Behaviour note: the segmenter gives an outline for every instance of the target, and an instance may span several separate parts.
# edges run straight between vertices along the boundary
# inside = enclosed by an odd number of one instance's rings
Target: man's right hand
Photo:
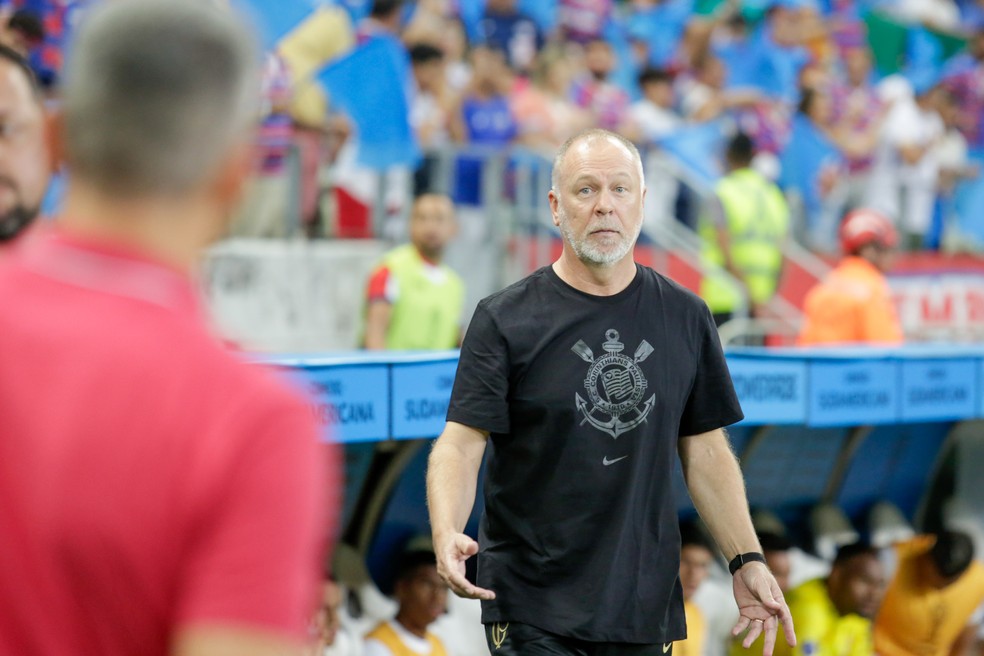
[[[463,533],[449,533],[442,536],[434,536],[434,545],[438,572],[454,593],[461,597],[468,598],[490,600],[495,598],[494,592],[476,586],[467,580],[465,576],[465,561],[470,557],[477,554],[479,548],[477,542]]]

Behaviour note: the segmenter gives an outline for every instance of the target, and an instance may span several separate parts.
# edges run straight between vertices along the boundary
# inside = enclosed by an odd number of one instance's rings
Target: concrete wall
[[[204,280],[212,314],[221,333],[247,350],[267,352],[290,352],[346,350],[356,348],[360,334],[362,306],[367,276],[386,248],[383,242],[367,240],[293,241],[246,239],[230,239],[214,247],[206,260]]]

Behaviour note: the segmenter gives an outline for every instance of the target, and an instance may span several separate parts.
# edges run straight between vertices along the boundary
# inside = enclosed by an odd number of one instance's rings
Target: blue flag
[[[421,153],[409,121],[409,96],[410,67],[408,55],[400,42],[394,37],[378,36],[361,45],[348,56],[329,65],[317,77],[330,94],[330,102],[348,115],[358,129],[359,162],[368,167],[381,170],[394,165],[415,165],[419,162]]]

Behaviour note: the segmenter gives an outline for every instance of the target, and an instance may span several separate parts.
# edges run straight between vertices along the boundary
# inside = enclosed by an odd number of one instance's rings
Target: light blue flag
[[[316,76],[330,94],[330,102],[348,115],[358,129],[358,160],[362,165],[381,170],[396,165],[416,166],[420,159],[421,153],[409,121],[409,89],[410,69],[409,58],[402,44],[395,37],[377,36],[355,49],[351,54],[331,64]]]
[[[964,181],[959,184],[956,191],[954,200],[958,226],[961,233],[970,236],[975,244],[984,244],[984,174],[979,174],[976,178]],[[969,153],[970,160],[984,170],[984,149],[976,149]]]
[[[233,6],[250,18],[260,37],[264,51],[271,51],[277,43],[316,9],[326,3],[321,0],[233,0]]]

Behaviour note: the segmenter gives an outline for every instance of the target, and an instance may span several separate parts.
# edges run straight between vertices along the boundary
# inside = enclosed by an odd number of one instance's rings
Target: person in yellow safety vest
[[[709,575],[714,556],[710,540],[694,521],[680,524],[681,545],[679,579],[682,589],[687,627],[687,639],[680,641],[675,641],[672,648],[673,656],[702,656],[707,636],[707,624],[703,613],[693,600],[694,595]]]
[[[460,277],[442,261],[444,250],[457,231],[453,204],[446,195],[424,194],[416,200],[411,211],[409,227],[410,243],[396,248],[387,253],[371,275],[368,285],[365,319],[364,347],[371,350],[437,350],[458,348],[460,341],[460,325],[464,296],[464,285]]]
[[[435,554],[431,551],[414,550],[404,553],[400,563],[394,587],[394,595],[400,606],[394,619],[380,623],[366,635],[364,656],[447,656],[447,652],[440,639],[428,630],[428,626],[438,619],[446,610],[448,587],[437,571]]]
[[[783,262],[782,245],[789,232],[789,212],[784,196],[778,187],[751,167],[754,151],[752,140],[745,133],[737,133],[728,144],[725,157],[728,173],[716,184],[715,201],[699,222],[699,232],[703,242],[703,258],[705,262],[724,270],[738,280],[740,287],[719,272],[707,271],[701,281],[700,294],[709,307],[718,326],[729,320],[742,305],[745,295],[753,316],[761,315],[763,308],[775,296]]]
[[[966,534],[958,531],[944,531],[937,535],[924,535],[896,545],[897,567],[874,625],[874,646],[879,656],[959,656],[970,653],[980,622],[979,609],[984,597],[984,565],[974,560],[973,540]]]

